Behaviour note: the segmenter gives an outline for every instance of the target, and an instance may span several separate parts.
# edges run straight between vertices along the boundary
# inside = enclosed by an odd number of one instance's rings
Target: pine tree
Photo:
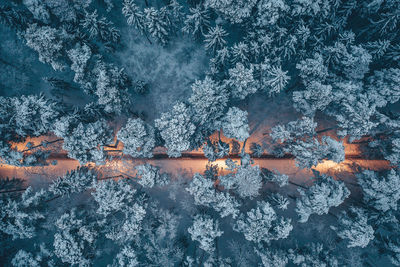
[[[339,219],[339,225],[336,227],[331,226],[332,229],[336,231],[339,237],[348,241],[347,247],[359,247],[363,248],[367,246],[374,237],[374,231],[371,225],[368,224],[368,217],[365,211],[364,212],[361,208],[351,207],[348,213],[344,212]]]
[[[249,95],[253,94],[257,92],[257,88],[253,74],[253,67],[247,68],[241,63],[237,63],[234,68],[229,69],[229,79],[225,81],[227,85],[230,90],[231,96],[243,100]]]
[[[136,190],[131,186],[124,180],[120,180],[116,181],[112,180],[103,180],[105,181],[95,182],[93,186],[95,191],[91,193],[93,197],[99,206],[96,213],[106,216],[113,212],[117,212],[122,210],[128,207],[131,202],[133,201]]]
[[[236,173],[220,177],[220,182],[222,186],[226,189],[234,189],[238,193],[240,197],[245,198],[252,198],[257,197],[262,186],[262,181],[261,172],[259,166],[251,166],[250,164],[246,165],[236,166],[235,168],[235,172]]]
[[[145,31],[144,14],[144,13],[140,11],[138,6],[136,5],[134,0],[124,0],[123,5],[122,12],[125,17],[127,17],[127,24],[129,25],[133,25],[138,31],[143,33]]]
[[[369,170],[365,170],[361,173],[357,175],[358,181],[363,191],[363,197],[365,202],[375,208],[381,211],[385,212],[391,209],[396,211],[398,207],[398,202],[400,199],[400,177],[398,173],[393,169],[385,174],[383,173],[379,173]]]
[[[156,128],[160,131],[161,136],[165,142],[165,147],[168,149],[167,152],[170,157],[179,157],[182,151],[190,149],[191,145],[192,137],[195,131],[196,127],[191,121],[191,115],[188,109],[185,104],[181,103],[176,103],[173,107],[172,111],[165,113],[161,113],[161,118],[155,120],[155,124]]]
[[[264,201],[257,202],[257,207],[251,210],[244,215],[242,214],[238,219],[235,226],[235,230],[243,233],[247,241],[251,241],[256,243],[265,242],[269,243],[272,240],[284,239],[288,237],[293,227],[291,224],[291,220],[280,217],[278,217],[273,209],[269,203]]]
[[[75,170],[66,173],[63,177],[59,177],[55,180],[52,183],[49,187],[49,191],[56,195],[69,195],[73,193],[79,193],[84,191],[90,187],[93,181],[97,180],[97,177],[93,170],[86,167],[80,167]]]
[[[139,265],[138,259],[137,258],[137,254],[136,252],[131,246],[127,245],[126,244],[116,256],[116,258],[115,258],[112,266],[115,267],[134,267]]]
[[[188,231],[191,236],[191,240],[200,242],[200,248],[207,252],[212,253],[215,249],[214,243],[216,238],[221,236],[224,232],[219,229],[219,225],[218,221],[213,220],[210,216],[206,215],[195,215],[192,226],[188,228]]]
[[[323,215],[328,213],[331,207],[336,207],[343,203],[344,200],[350,195],[350,191],[346,187],[343,182],[339,182],[330,177],[325,175],[319,177],[317,174],[317,179],[313,186],[311,186],[308,190],[304,191],[299,189],[300,195],[302,197],[296,200],[296,211],[300,217],[299,221],[303,223],[308,221],[309,216],[313,214]]]
[[[234,138],[240,141],[245,141],[249,136],[249,128],[247,118],[247,111],[243,111],[236,107],[231,107],[225,115],[222,121],[222,129],[224,133],[225,136],[229,138]]]
[[[155,146],[155,131],[153,127],[147,124],[139,118],[135,119],[129,118],[125,126],[121,128],[117,135],[118,140],[122,141],[124,145],[123,152],[134,157],[142,157],[149,158],[153,156],[152,151]]]
[[[43,189],[39,191],[34,192],[32,187],[28,187],[17,199],[9,198],[2,200],[0,199],[1,206],[0,215],[0,230],[4,233],[11,236],[13,239],[20,239],[31,238],[35,236],[38,224],[45,217],[41,210],[46,194],[46,193]]]
[[[40,26],[36,24],[31,24],[24,34],[26,40],[26,44],[31,48],[38,52],[39,56],[39,60],[44,63],[48,63],[52,66],[54,70],[63,70],[65,66],[63,59],[64,53],[64,49],[66,44],[72,37],[63,30],[58,30],[48,26]]]
[[[210,50],[214,52],[224,47],[226,43],[226,41],[224,38],[228,35],[224,29],[221,26],[217,25],[215,27],[211,27],[208,33],[204,35],[205,39],[204,42],[206,43],[205,46],[207,50]]]
[[[71,69],[75,72],[74,81],[77,83],[84,84],[85,82],[88,70],[87,70],[89,59],[91,58],[92,54],[91,50],[89,46],[85,44],[81,45],[82,44],[76,44],[75,48],[72,49],[67,52],[69,58],[72,62]]]
[[[151,7],[149,8],[145,8],[144,11],[144,22],[146,26],[146,29],[152,37],[156,39],[157,41],[163,45],[166,45],[168,41],[169,28],[169,24],[164,15],[162,11],[163,10],[156,10],[155,8]]]
[[[94,248],[94,243],[95,243],[97,234],[93,227],[77,216],[75,208],[69,212],[63,214],[55,223],[58,231],[54,236],[54,252],[57,257],[61,259],[62,262],[74,265],[86,266],[90,264],[91,262],[90,256]]]
[[[66,136],[60,136],[64,138],[63,150],[64,149],[68,151],[68,156],[75,159],[79,160],[80,164],[85,164],[88,162],[104,163],[105,157],[104,150],[104,146],[112,142],[112,131],[104,120],[100,120],[95,122],[86,124],[80,123],[74,128],[71,133]]]
[[[201,5],[197,5],[197,6],[193,8],[189,8],[189,10],[190,14],[186,15],[186,17],[184,21],[184,26],[182,29],[183,32],[186,33],[193,35],[195,38],[199,38],[207,33],[210,26],[210,22],[209,21],[210,17],[208,11],[204,9]]]
[[[138,183],[140,184],[144,187],[151,188],[155,186],[164,186],[168,184],[169,183],[169,179],[168,175],[164,173],[162,174],[160,173],[158,168],[147,163],[145,164],[136,166],[135,169],[137,172]]]

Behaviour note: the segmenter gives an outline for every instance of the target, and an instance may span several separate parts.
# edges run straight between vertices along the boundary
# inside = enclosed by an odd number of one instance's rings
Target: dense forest
[[[400,0],[2,0],[0,9],[0,266],[217,266],[314,267],[357,266],[400,266],[400,102]]]

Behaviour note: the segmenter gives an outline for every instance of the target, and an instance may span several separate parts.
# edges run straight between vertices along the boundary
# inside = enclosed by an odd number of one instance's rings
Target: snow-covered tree
[[[214,52],[222,48],[223,48],[226,43],[226,41],[224,38],[228,35],[224,29],[221,26],[217,25],[214,27],[210,28],[209,32],[203,36],[205,37],[204,43],[205,41],[205,46],[207,50],[211,50]]]
[[[121,195],[117,196],[113,195],[111,200],[119,203],[112,208],[115,212],[119,211],[123,211],[124,220],[120,217],[114,218],[108,226],[108,230],[105,236],[110,239],[120,244],[125,244],[136,239],[141,231],[143,225],[143,221],[146,214],[146,211],[143,206],[139,205],[138,203],[130,204],[127,202],[131,201],[126,199],[126,196],[124,201]]]
[[[239,43],[235,43],[231,49],[231,59],[233,63],[238,63],[242,64],[246,66],[249,64],[250,58],[250,51],[249,46],[247,43],[243,42],[237,42]],[[252,64],[250,70],[252,71],[254,70]],[[244,73],[243,69],[239,71],[242,73]]]
[[[303,117],[295,121],[292,121],[286,124],[274,126],[271,130],[270,135],[275,142],[279,141],[282,142],[288,141],[292,141],[297,138],[309,137],[316,135],[315,129],[317,126],[317,124],[312,117]]]
[[[45,98],[44,95],[30,95],[28,96],[23,96],[19,97],[11,98],[11,100],[13,107],[13,113],[12,122],[15,128],[14,129],[17,134],[23,137],[32,136],[38,136],[46,133],[51,130],[53,124],[57,118],[59,113],[56,107],[56,103]]]
[[[64,140],[63,148],[68,151],[68,156],[75,159],[79,160],[80,164],[85,164],[90,161],[98,163],[103,163],[105,158],[104,151],[104,145],[111,143],[113,140],[112,135],[112,131],[107,124],[105,120],[100,120],[95,122],[86,124],[80,123],[75,127],[71,133],[66,136],[62,136]]]
[[[160,173],[158,168],[147,163],[145,164],[136,166],[135,169],[137,172],[138,183],[142,185],[144,187],[151,188],[155,186],[163,186],[169,183],[169,179],[168,175],[164,173],[162,174]]]
[[[118,140],[122,141],[124,145],[123,152],[130,155],[134,157],[145,157],[149,158],[153,156],[152,151],[155,146],[155,132],[153,127],[147,124],[139,118],[135,119],[130,118],[127,122],[125,126],[121,128],[117,135]]]
[[[198,80],[193,83],[191,87],[192,89],[192,93],[189,99],[189,102],[193,110],[193,120],[204,128],[208,136],[211,131],[215,130],[218,126],[218,121],[220,120],[227,105],[228,100],[229,96],[225,88],[210,78],[211,77],[206,76],[203,80]]]
[[[28,266],[36,267],[40,267],[40,259],[37,258],[31,253],[21,249],[17,253],[14,257],[11,262],[13,266],[18,267],[30,267]]]
[[[231,107],[227,112],[224,117],[222,121],[222,129],[226,137],[236,139],[240,141],[245,141],[249,136],[249,129],[247,117],[248,114],[247,111],[243,111],[240,109],[236,107]]]
[[[97,10],[95,10],[91,13],[85,10],[85,14],[83,18],[80,22],[81,26],[89,33],[89,38],[93,39],[97,38],[104,42],[113,42],[118,43],[120,39],[120,34],[118,29],[114,27],[112,22],[107,20],[105,17],[98,18]]]
[[[214,187],[214,183],[212,180],[208,179],[197,173],[196,173],[193,178],[189,185],[186,189],[194,198],[195,204],[213,208],[218,212],[219,212],[221,217],[225,217],[231,215],[234,219],[240,211],[238,209],[240,206],[239,202],[236,199],[225,192],[217,192]]]
[[[113,65],[98,61],[94,68],[93,73],[96,77],[94,85],[94,93],[98,98],[97,102],[104,107],[104,111],[108,113],[113,113],[120,114],[124,108],[128,107],[129,101],[129,96],[127,92],[127,87],[129,83],[127,75],[124,73],[123,69],[120,69]]]
[[[31,238],[36,235],[37,226],[40,220],[45,218],[41,210],[42,204],[43,206],[47,194],[43,189],[39,191],[34,192],[32,187],[28,187],[19,198],[15,199],[10,197],[4,200],[0,199],[1,208],[0,211],[0,231],[6,234],[11,235],[13,239],[20,239]]]
[[[39,59],[41,62],[50,64],[55,70],[61,70],[65,67],[65,63],[63,61],[63,56],[65,44],[72,37],[67,34],[65,30],[60,30],[53,28],[49,26],[40,26],[36,24],[31,24],[24,34],[25,39],[28,46],[38,52],[39,56]]]
[[[275,170],[274,172],[268,170],[263,168],[262,171],[263,177],[266,181],[273,182],[279,185],[279,187],[284,187],[282,186],[288,185],[289,181],[289,176],[285,174],[282,174]]]
[[[274,206],[281,210],[285,210],[289,207],[288,206],[290,203],[289,199],[281,194],[277,193],[270,195],[270,200],[273,206]]]
[[[117,180],[119,181],[111,180],[105,180],[94,183],[93,187],[95,191],[91,193],[93,197],[99,206],[96,213],[106,216],[114,212],[120,211],[128,207],[131,202],[133,201],[136,190],[131,186],[130,186],[126,180]]]
[[[246,213],[246,215],[242,214],[238,219],[235,226],[235,230],[244,234],[246,240],[256,242],[254,243],[266,242],[268,243],[272,240],[284,239],[288,237],[293,227],[291,224],[291,219],[287,219],[282,217],[278,217],[276,213],[269,203],[264,201],[257,202],[257,207],[253,209]]]
[[[123,15],[127,18],[127,24],[129,25],[133,25],[139,32],[143,33],[145,30],[146,24],[145,26],[144,18],[144,14],[139,8],[136,4],[134,0],[124,0],[123,5],[122,11]]]
[[[328,68],[325,66],[323,58],[321,54],[317,53],[315,54],[314,54],[313,58],[308,58],[299,62],[296,66],[296,68],[300,71],[299,75],[302,79],[302,84],[306,85],[313,81],[318,81],[322,83],[325,82],[328,76]]]
[[[22,2],[33,15],[35,19],[37,19],[47,24],[50,22],[50,13],[47,7],[45,2],[38,0],[23,0]]]
[[[198,241],[200,244],[200,248],[207,252],[212,253],[215,249],[214,243],[216,238],[221,236],[224,232],[219,229],[219,225],[218,221],[214,220],[208,215],[201,215],[199,214],[194,217],[192,226],[187,229],[193,241]]]
[[[234,68],[229,69],[229,78],[226,82],[232,97],[240,99],[245,99],[249,95],[256,93],[258,88],[257,88],[253,73],[253,67],[246,68],[242,63],[236,63]]]
[[[91,260],[90,261],[91,250],[93,250],[97,234],[93,227],[77,216],[75,208],[69,212],[63,214],[55,223],[58,231],[54,236],[54,243],[53,243],[55,255],[63,262],[73,265],[86,266],[90,264]]]
[[[93,170],[86,167],[80,167],[75,170],[67,172],[63,177],[59,177],[53,181],[49,187],[49,191],[56,195],[69,195],[72,193],[77,193],[82,192],[90,187],[92,183],[97,177]]]
[[[252,156],[255,157],[260,157],[262,156],[264,152],[264,148],[259,144],[255,143],[252,143],[250,147],[251,153]]]
[[[367,88],[370,95],[377,97],[378,101],[375,102],[378,107],[384,107],[389,103],[393,103],[397,102],[400,98],[400,69],[396,68],[391,68],[389,69],[384,69],[380,71],[375,71],[373,76],[369,77],[368,82]]]
[[[220,177],[220,184],[226,189],[234,189],[238,193],[240,197],[245,198],[252,198],[257,197],[262,186],[262,179],[261,172],[259,166],[252,166],[249,164],[244,165],[236,166],[235,173]]]
[[[340,99],[340,105],[336,105],[327,113],[332,116],[336,119],[337,125],[341,128],[337,132],[340,137],[349,136],[349,142],[359,139],[363,136],[371,132],[378,124],[377,122],[373,121],[373,117],[376,113],[376,107],[371,98],[365,94],[361,93],[353,93],[355,94],[350,94],[345,97]]]
[[[257,2],[256,0],[206,0],[205,3],[206,6],[214,9],[218,13],[220,13],[228,20],[233,23],[241,23],[245,19],[251,16],[251,12],[253,8]]]
[[[115,267],[134,267],[139,265],[138,259],[137,258],[137,254],[135,250],[135,249],[128,245],[125,245],[121,250],[116,256],[116,258],[115,258],[112,266]]]
[[[168,42],[169,28],[169,22],[166,18],[165,14],[165,10],[158,10],[152,7],[148,8],[144,8],[144,22],[146,26],[146,29],[152,37],[162,44],[164,45]]]
[[[330,208],[339,206],[350,194],[350,192],[344,184],[343,182],[337,181],[330,177],[325,175],[319,176],[317,174],[317,179],[314,184],[309,189],[305,191],[299,189],[301,197],[296,200],[296,212],[301,217],[299,221],[303,223],[308,221],[309,215],[314,214],[322,215],[328,213]]]
[[[284,89],[287,85],[290,79],[291,78],[287,75],[288,71],[286,71],[282,70],[281,66],[272,66],[269,64],[261,64],[261,80],[262,86],[261,90],[267,92],[270,96],[276,94],[277,94],[284,90]]]
[[[257,6],[257,25],[262,26],[268,26],[276,24],[276,23],[279,19],[280,18],[284,16],[289,9],[289,7],[287,3],[283,0],[260,0],[262,1],[258,1]]]
[[[201,5],[197,5],[197,6],[193,8],[189,8],[189,10],[190,14],[186,15],[186,17],[184,21],[184,26],[182,29],[183,32],[191,34],[196,38],[199,38],[200,36],[204,36],[208,30],[210,26],[210,22],[209,21],[210,17],[208,11],[204,9]]]
[[[300,140],[288,146],[285,151],[295,156],[296,160],[296,165],[301,168],[310,168],[317,165],[321,162],[326,159],[331,160],[338,163],[343,162],[345,158],[344,147],[342,142],[337,141],[332,138],[328,136],[323,136],[321,142],[316,139],[312,139],[305,141]]]
[[[332,229],[336,231],[339,237],[348,241],[347,247],[358,247],[365,248],[374,237],[374,231],[371,225],[368,224],[368,216],[365,211],[360,208],[351,207],[349,211],[342,214],[339,219],[339,223],[337,227],[330,226]]]
[[[71,65],[71,69],[75,72],[74,81],[77,83],[84,84],[85,82],[85,78],[87,70],[89,60],[92,56],[92,52],[89,46],[85,44],[81,44],[77,43],[73,49],[67,51],[67,54],[72,63]]]
[[[185,104],[181,103],[176,103],[173,107],[172,111],[161,114],[161,118],[155,120],[155,124],[156,128],[160,131],[161,136],[165,142],[165,147],[168,149],[167,152],[170,157],[179,157],[182,151],[190,149],[191,145],[191,140],[196,128],[194,124],[191,121],[191,115],[188,109]]]
[[[385,173],[379,173],[372,171],[368,170],[364,170],[361,174],[357,174],[358,181],[363,191],[363,197],[365,202],[375,208],[381,211],[385,212],[391,209],[396,211],[398,207],[398,202],[400,199],[400,176],[393,168],[389,172]]]
[[[317,110],[322,111],[329,105],[332,100],[332,85],[326,85],[322,84],[318,81],[313,81],[307,84],[305,90],[293,92],[293,97],[294,107],[299,111],[308,116],[313,116]]]

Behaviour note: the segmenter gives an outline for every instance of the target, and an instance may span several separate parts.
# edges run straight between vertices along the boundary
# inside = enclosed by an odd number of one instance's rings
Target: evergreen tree
[[[400,188],[400,177],[397,172],[393,169],[385,174],[381,173],[382,174],[369,170],[365,170],[361,173],[357,175],[358,181],[363,191],[363,197],[365,202],[370,205],[376,209],[385,212],[391,209],[393,210],[397,210],[400,197],[399,186]]]
[[[86,124],[80,123],[69,133],[65,136],[60,136],[64,138],[63,150],[64,149],[68,151],[68,156],[75,159],[79,160],[80,164],[85,164],[88,162],[104,163],[105,158],[104,149],[104,145],[108,144],[112,142],[112,131],[104,120],[100,120],[95,122]]]
[[[4,233],[11,236],[13,240],[18,239],[33,238],[36,234],[38,223],[45,218],[45,217],[41,209],[45,199],[46,193],[43,189],[39,191],[34,192],[31,186],[29,187],[16,199],[9,197],[4,200],[0,199],[1,208],[0,213],[0,230]]]
[[[131,202],[133,201],[136,190],[129,185],[125,180],[120,180],[116,181],[112,180],[103,180],[105,181],[95,182],[93,186],[95,191],[91,193],[93,197],[99,206],[96,213],[106,216],[112,213],[112,212],[116,212],[128,207]]]
[[[149,158],[153,156],[152,151],[155,146],[155,131],[153,127],[147,124],[139,118],[135,119],[129,118],[125,126],[121,128],[117,135],[118,140],[122,141],[124,145],[123,152],[134,157],[145,157]]]
[[[193,241],[198,241],[200,244],[200,248],[207,252],[211,253],[215,250],[214,243],[216,238],[221,236],[224,232],[219,229],[219,225],[218,221],[213,220],[210,216],[206,215],[195,215],[192,226],[187,229]]]
[[[359,208],[351,207],[348,213],[344,212],[339,219],[339,223],[338,227],[330,227],[336,231],[339,237],[348,241],[347,247],[366,247],[374,237],[374,231],[371,225],[368,224],[368,217],[365,211]]]
[[[245,99],[248,95],[253,94],[258,91],[256,86],[253,74],[253,67],[247,68],[241,63],[237,63],[234,68],[229,69],[229,79],[225,82],[230,90],[231,96],[235,98],[241,99]]]
[[[245,141],[249,136],[249,128],[247,119],[247,115],[248,115],[246,111],[243,111],[236,107],[231,107],[225,115],[222,121],[222,129],[224,133],[225,136],[229,138],[234,138],[240,141]]]
[[[179,157],[182,151],[190,149],[191,145],[192,137],[195,131],[196,127],[191,121],[191,115],[188,109],[185,104],[181,103],[176,103],[173,107],[172,111],[165,113],[161,113],[161,118],[155,120],[155,124],[156,128],[160,131],[161,136],[165,142],[165,147],[168,149],[167,152],[170,157]]]
[[[189,10],[190,14],[186,15],[186,17],[184,21],[184,26],[182,29],[183,32],[193,35],[195,38],[199,38],[207,33],[210,26],[210,22],[209,21],[210,17],[208,11],[204,9],[201,5],[197,5],[197,6],[193,8],[189,8]]]
[[[144,8],[144,22],[146,26],[146,30],[148,31],[150,35],[163,45],[167,44],[168,40],[169,28],[169,24],[165,17],[163,12],[152,7],[148,8]]]
[[[55,180],[52,183],[49,187],[49,191],[56,195],[69,195],[72,193],[79,193],[84,191],[90,187],[93,181],[97,180],[97,177],[93,170],[86,167],[81,167],[74,170],[66,173],[63,177],[59,177]]]
[[[343,182],[339,182],[328,176],[324,175],[317,177],[315,184],[305,191],[299,190],[301,196],[302,197],[296,200],[296,211],[300,217],[299,221],[303,223],[308,221],[309,216],[313,214],[323,215],[328,213],[331,207],[336,207],[343,203],[344,200],[350,195],[350,191],[346,187]]]
[[[147,163],[145,164],[136,166],[135,168],[137,172],[138,183],[145,187],[151,188],[155,186],[164,186],[168,184],[169,182],[169,178],[167,174],[163,173],[163,174],[159,173],[159,169]]]
[[[237,221],[234,229],[237,231],[242,232],[247,240],[252,241],[256,243],[265,242],[269,243],[272,240],[284,239],[288,237],[293,228],[291,224],[291,220],[282,218],[277,216],[271,205],[267,202],[262,201],[257,203],[257,207],[247,212],[245,216],[243,215],[240,216]]]
[[[224,29],[218,25],[214,27],[210,28],[209,32],[208,33],[204,35],[205,39],[204,42],[206,43],[205,46],[207,50],[211,50],[214,52],[224,47],[226,43],[226,41],[224,38],[228,35]]]
[[[72,38],[65,30],[58,30],[49,26],[40,26],[37,24],[31,24],[24,34],[26,40],[26,44],[31,48],[38,52],[39,56],[39,60],[44,63],[48,63],[52,66],[54,70],[62,70],[65,66],[63,59],[64,54],[64,50],[67,42]]]

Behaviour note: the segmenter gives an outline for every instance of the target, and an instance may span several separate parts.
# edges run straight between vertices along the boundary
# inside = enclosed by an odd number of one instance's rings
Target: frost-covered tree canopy
[[[196,128],[194,124],[191,121],[191,116],[188,109],[185,104],[181,103],[176,103],[170,112],[162,114],[160,119],[155,120],[155,124],[156,128],[160,131],[161,136],[165,142],[165,146],[168,150],[167,152],[170,157],[179,157],[183,151],[188,150],[191,145],[191,138]]]
[[[154,147],[156,142],[155,139],[155,133],[154,128],[147,124],[143,120],[139,119],[129,119],[124,127],[118,132],[117,137],[120,140],[124,143],[124,153],[128,154],[134,157],[152,157],[152,150]]]
[[[206,215],[195,215],[192,226],[187,229],[193,241],[198,241],[200,244],[200,248],[205,251],[210,253],[214,251],[214,243],[216,238],[220,237],[224,233],[219,228],[219,223],[210,217]]]
[[[384,212],[391,209],[397,210],[398,206],[398,202],[400,198],[399,185],[400,187],[400,177],[398,173],[393,168],[387,173],[378,173],[373,171],[365,170],[360,174],[358,176],[358,182],[362,188],[364,201],[375,208]]]
[[[247,112],[239,109],[239,108],[234,107],[229,109],[228,111],[225,115],[222,122],[222,129],[224,133],[225,136],[229,138],[234,138],[240,141],[242,141],[246,140],[249,136],[249,129],[247,116],[248,114]]]
[[[31,238],[35,236],[37,227],[40,220],[44,219],[44,216],[41,210],[43,204],[47,193],[43,190],[34,192],[32,187],[28,187],[17,199],[9,198],[0,200],[2,208],[1,209],[0,218],[1,232],[11,236],[14,239],[18,239]]]
[[[374,237],[374,231],[371,225],[368,224],[368,215],[362,209],[358,208],[351,207],[349,212],[342,215],[339,220],[339,227],[331,227],[337,232],[338,236],[349,241],[348,247],[366,247],[369,243]]]
[[[344,184],[343,182],[339,182],[328,176],[322,175],[321,177],[317,177],[317,179],[313,186],[305,191],[299,189],[301,196],[296,202],[296,211],[300,218],[300,222],[307,222],[310,215],[315,214],[321,215],[328,213],[330,208],[339,206],[350,194],[350,192]]]
[[[77,193],[82,192],[87,189],[91,186],[93,181],[95,181],[97,177],[93,170],[85,167],[82,167],[75,170],[66,173],[63,177],[59,177],[55,180],[53,182],[49,187],[49,191],[56,195],[68,195],[72,193]]]
[[[88,123],[86,124],[80,123],[69,133],[65,136],[61,136],[65,139],[64,140],[63,148],[68,151],[68,155],[73,158],[77,159],[80,163],[84,164],[90,161],[100,163],[104,162],[105,158],[104,150],[104,146],[112,142],[112,133],[105,120],[100,120],[93,123]]]
[[[262,202],[258,202],[256,208],[251,210],[244,215],[241,215],[238,219],[236,223],[235,230],[243,233],[246,239],[258,243],[263,241],[268,243],[271,240],[283,239],[288,237],[293,228],[291,224],[291,220],[286,218],[278,217],[276,213],[269,203],[264,201]]]

